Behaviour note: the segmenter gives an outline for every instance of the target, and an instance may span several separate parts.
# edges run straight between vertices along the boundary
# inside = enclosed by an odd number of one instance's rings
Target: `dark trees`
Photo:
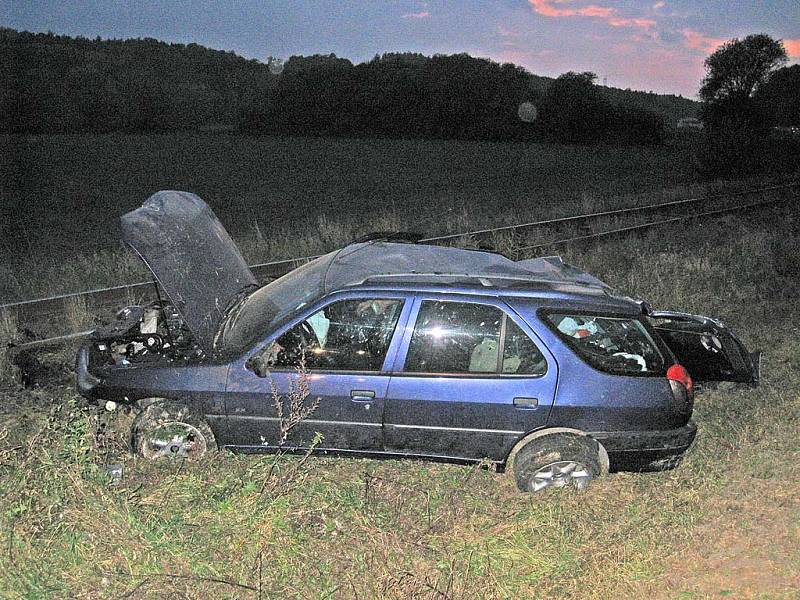
[[[756,96],[769,81],[776,69],[786,62],[787,56],[782,43],[763,33],[746,36],[743,40],[734,39],[724,44],[708,57],[705,62],[707,72],[700,89],[700,95],[703,100],[701,115],[705,125],[706,139],[699,158],[703,168],[712,174],[737,175],[760,171],[769,167],[769,157],[767,136],[771,118],[764,110],[765,106],[757,101]]]
[[[20,32],[0,28],[0,131],[41,133],[126,131],[141,132],[189,129],[237,129],[245,132],[290,135],[364,135],[481,140],[531,140],[548,139],[570,143],[658,143],[663,135],[663,119],[641,107],[656,100],[656,96],[596,87],[592,73],[567,73],[555,80],[538,77],[513,64],[503,64],[465,54],[424,56],[416,53],[389,53],[357,65],[335,55],[293,56],[285,63],[248,61],[232,53],[207,49],[195,44],[167,44],[153,39],[105,40]],[[663,96],[660,110],[687,110]]]

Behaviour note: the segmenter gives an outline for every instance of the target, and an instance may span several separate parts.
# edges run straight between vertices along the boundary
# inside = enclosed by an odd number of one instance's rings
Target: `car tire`
[[[598,442],[589,436],[566,433],[560,433],[541,436],[533,439],[519,449],[513,460],[513,474],[518,488],[524,492],[537,492],[550,488],[563,488],[568,487],[579,490],[585,489],[591,481],[603,472]]]
[[[216,440],[212,430],[206,421],[186,404],[178,401],[160,400],[148,404],[137,416],[132,424],[131,435],[131,445],[134,453],[147,459],[177,459],[196,460],[208,452],[217,448]]]

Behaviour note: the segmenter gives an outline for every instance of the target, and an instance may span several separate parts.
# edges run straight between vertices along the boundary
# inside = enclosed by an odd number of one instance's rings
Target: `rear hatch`
[[[648,313],[657,332],[673,353],[679,363],[688,370],[693,380],[697,382],[719,382],[723,381],[758,385],[760,377],[760,351],[749,352],[739,338],[729,329],[719,321],[708,317],[669,311],[656,311]]]

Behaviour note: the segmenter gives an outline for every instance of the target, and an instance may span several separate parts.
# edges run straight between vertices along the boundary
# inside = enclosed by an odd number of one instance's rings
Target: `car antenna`
[[[175,343],[173,338],[169,321],[167,318],[163,300],[162,299],[160,292],[159,284],[156,278],[154,276],[153,281],[155,288],[156,294],[161,311],[163,321],[167,330],[167,336],[171,347],[174,351],[175,347]]]

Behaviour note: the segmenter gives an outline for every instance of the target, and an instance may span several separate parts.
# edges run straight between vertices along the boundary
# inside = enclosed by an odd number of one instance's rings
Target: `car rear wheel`
[[[184,403],[172,401],[157,401],[147,406],[135,419],[132,426],[131,442],[133,451],[140,456],[150,459],[180,459],[195,460],[210,450],[216,449],[216,441],[213,432],[204,419],[193,411]]]
[[[517,452],[513,461],[513,472],[517,486],[522,492],[538,492],[550,488],[571,488],[579,490],[585,489],[591,481],[602,473],[599,444],[591,437],[573,434],[560,433],[539,437],[530,441]]]

